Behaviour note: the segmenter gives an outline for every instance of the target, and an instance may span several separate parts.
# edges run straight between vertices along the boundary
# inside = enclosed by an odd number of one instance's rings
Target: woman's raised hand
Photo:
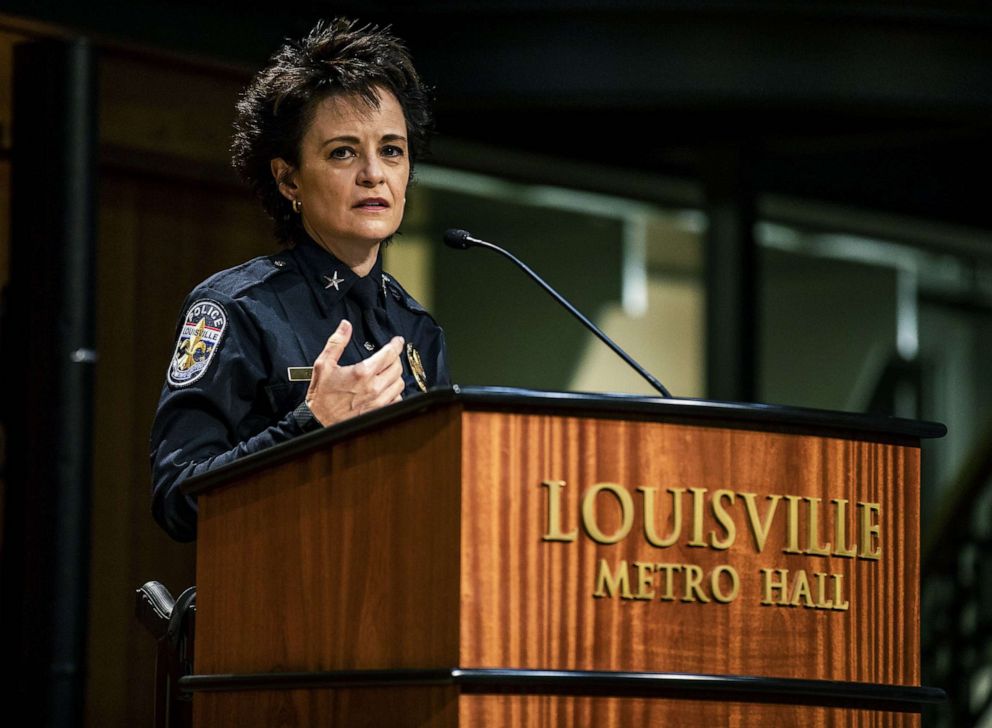
[[[325,427],[401,400],[404,387],[400,357],[405,342],[402,337],[395,337],[371,357],[353,365],[341,366],[338,362],[352,335],[352,325],[346,320],[342,320],[314,363],[311,381],[306,397],[307,404],[316,419]]]

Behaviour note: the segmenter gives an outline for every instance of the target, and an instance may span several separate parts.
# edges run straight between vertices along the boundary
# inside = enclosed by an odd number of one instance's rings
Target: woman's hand
[[[404,344],[403,337],[395,337],[385,346],[369,358],[350,366],[340,366],[338,362],[352,335],[352,325],[346,320],[342,320],[334,333],[329,337],[324,348],[314,363],[311,382],[306,397],[307,404],[316,419],[325,427],[401,400],[404,387],[400,357]]]

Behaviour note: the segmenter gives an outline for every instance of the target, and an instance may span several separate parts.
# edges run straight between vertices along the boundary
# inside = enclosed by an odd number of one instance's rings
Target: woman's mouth
[[[385,200],[381,198],[367,198],[356,203],[353,207],[357,209],[368,210],[373,211],[387,209],[390,207],[389,203]]]

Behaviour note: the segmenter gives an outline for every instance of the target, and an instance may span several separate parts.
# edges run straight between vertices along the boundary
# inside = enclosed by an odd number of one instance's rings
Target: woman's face
[[[333,96],[325,99],[316,106],[313,120],[302,139],[299,168],[291,176],[291,183],[280,186],[285,196],[301,200],[304,227],[315,240],[347,263],[373,248],[396,231],[403,217],[406,189],[410,174],[409,148],[405,118],[400,104],[391,92],[378,88],[379,109],[371,108],[359,98],[352,96]],[[283,160],[275,160],[273,170],[278,176],[276,163]]]

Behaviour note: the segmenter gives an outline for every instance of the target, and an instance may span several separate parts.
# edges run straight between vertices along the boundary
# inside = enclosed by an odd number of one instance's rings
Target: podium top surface
[[[668,399],[635,395],[549,391],[502,387],[455,386],[440,388],[322,430],[307,434],[190,479],[181,487],[184,493],[195,495],[258,468],[282,462],[310,448],[331,443],[434,408],[456,404],[468,410],[498,411],[680,423],[875,440],[897,441],[912,444],[921,439],[943,437],[947,427],[939,423],[873,415],[762,404],[725,402],[695,399]]]

